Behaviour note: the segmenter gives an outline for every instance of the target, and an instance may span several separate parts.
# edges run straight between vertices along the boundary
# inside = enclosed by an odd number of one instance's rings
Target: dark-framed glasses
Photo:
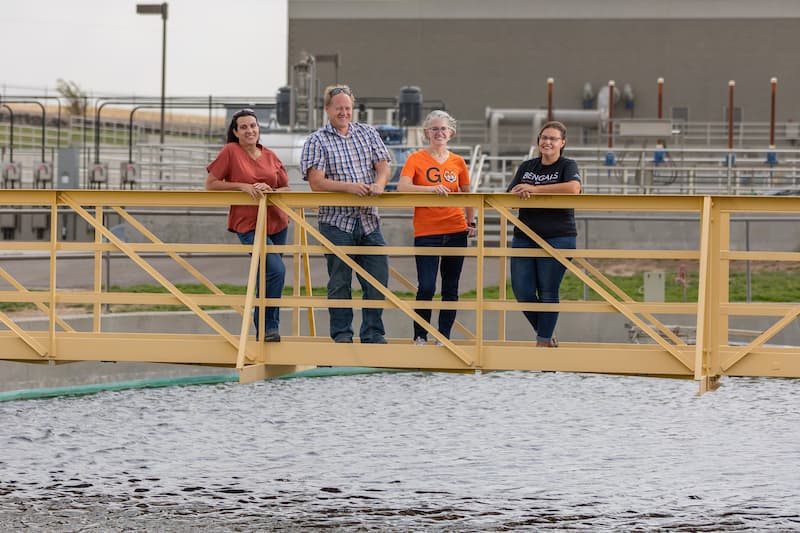
[[[544,135],[539,136],[540,141],[547,142],[556,142],[562,140],[562,138],[560,137],[556,137]]]

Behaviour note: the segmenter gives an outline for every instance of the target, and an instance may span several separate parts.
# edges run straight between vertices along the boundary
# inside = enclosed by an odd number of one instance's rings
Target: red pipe
[[[729,151],[733,149],[734,121],[734,93],[735,81],[730,79],[729,84],[729,94],[728,117],[728,145]]]
[[[608,148],[611,149],[613,148],[613,122],[614,100],[614,91],[615,83],[612,79],[608,83],[609,100],[608,121]]]
[[[554,80],[552,77],[547,79],[548,89],[547,112],[547,118],[548,122],[553,120],[553,88]]]
[[[663,94],[664,78],[658,78],[657,82],[658,86],[657,113],[657,118],[662,120],[663,116]]]
[[[769,145],[771,149],[775,149],[775,122],[776,100],[777,78],[773,77],[770,82],[771,84],[771,101],[770,124],[770,132]]]

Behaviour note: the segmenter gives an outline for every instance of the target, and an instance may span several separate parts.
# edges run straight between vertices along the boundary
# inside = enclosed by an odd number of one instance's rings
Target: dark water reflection
[[[505,372],[480,376],[443,374],[384,374],[265,382],[244,386],[232,384],[113,392],[89,396],[0,404],[0,530],[46,531],[298,531],[312,529],[360,531],[502,531],[525,530],[580,531],[800,531],[800,383],[791,380],[729,379],[719,391],[696,399],[694,382],[569,374]]]

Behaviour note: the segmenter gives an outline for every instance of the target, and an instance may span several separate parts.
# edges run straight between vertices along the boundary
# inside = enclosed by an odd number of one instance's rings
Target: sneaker
[[[278,331],[270,331],[265,333],[264,338],[264,342],[279,342],[282,340]]]
[[[421,346],[427,345],[427,339],[425,339],[421,337],[416,337],[414,340],[414,345]]]
[[[434,346],[443,346],[444,344],[440,341],[437,339],[434,344],[436,345]]]

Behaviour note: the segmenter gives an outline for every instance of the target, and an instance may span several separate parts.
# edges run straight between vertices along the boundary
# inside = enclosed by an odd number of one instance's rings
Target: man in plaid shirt
[[[301,169],[312,190],[317,191],[350,193],[360,197],[381,195],[390,176],[390,155],[376,130],[369,125],[351,122],[354,98],[351,88],[343,85],[326,87],[324,94],[324,106],[330,122],[310,135],[304,145],[301,158]],[[320,206],[319,211],[319,230],[325,237],[337,246],[386,246],[380,227],[380,219],[376,207],[350,207]],[[329,299],[351,299],[352,269],[334,255],[326,254],[329,279],[327,289]],[[359,337],[362,343],[385,344],[385,332],[382,319],[382,309],[363,308]],[[353,310],[349,308],[329,308],[331,338],[338,343],[352,343],[354,333],[352,328]],[[385,286],[388,282],[388,259],[386,255],[365,255],[352,255],[353,260]],[[365,299],[382,300],[384,295],[358,275]]]

